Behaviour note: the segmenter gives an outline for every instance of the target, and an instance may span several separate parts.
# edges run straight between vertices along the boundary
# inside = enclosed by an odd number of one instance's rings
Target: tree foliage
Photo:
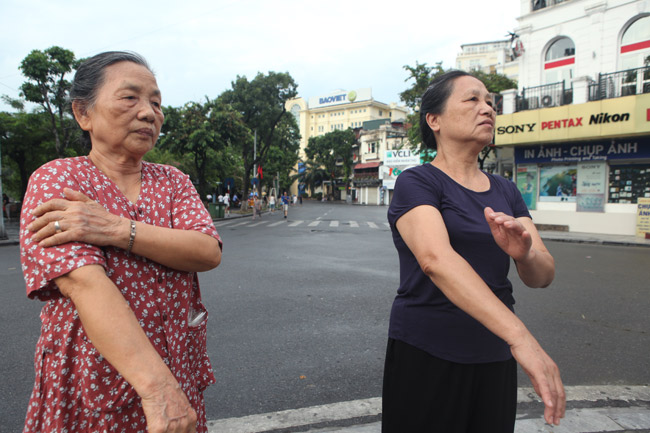
[[[243,191],[247,195],[251,177],[255,175],[253,169],[255,164],[264,164],[271,146],[275,145],[285,149],[288,144],[275,139],[282,121],[293,122],[292,127],[298,130],[292,115],[286,111],[285,106],[286,102],[297,95],[297,85],[291,76],[287,73],[270,72],[266,74],[258,73],[254,79],[249,81],[245,76],[237,76],[236,80],[231,83],[232,88],[223,92],[219,98],[222,102],[230,105],[241,114],[242,119],[249,129],[257,133],[257,149],[255,153],[253,141],[242,143],[241,152],[244,170]]]
[[[305,171],[298,176],[299,180],[307,185],[311,191],[325,180],[329,180],[342,179],[345,184],[348,183],[352,173],[353,161],[353,146],[356,141],[356,137],[352,129],[335,130],[320,136],[310,137],[305,152],[307,159],[305,163]]]
[[[53,46],[43,51],[34,50],[22,60],[20,68],[27,81],[21,85],[21,96],[28,101],[40,105],[49,117],[48,128],[53,138],[57,157],[67,156],[66,151],[71,141],[76,126],[69,107],[68,98],[71,84],[65,77],[78,67],[80,61],[76,60],[73,52],[57,46]]]
[[[28,113],[23,111],[16,113],[0,112],[0,148],[2,149],[3,187],[9,195],[21,202],[25,194],[31,173],[44,163],[56,157],[48,126],[50,120],[48,115],[42,112]]]
[[[169,151],[166,157],[175,157],[181,166],[197,183],[197,190],[202,197],[213,190],[218,182],[234,172],[240,164],[239,150],[243,144],[252,141],[250,130],[243,122],[239,113],[220,101],[206,99],[205,103],[190,102],[179,108],[165,107],[166,120],[163,125],[158,153],[153,156],[165,156],[165,151]]]

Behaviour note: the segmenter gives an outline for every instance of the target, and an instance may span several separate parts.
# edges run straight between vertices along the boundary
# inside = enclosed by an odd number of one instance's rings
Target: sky
[[[520,8],[520,0],[466,0],[445,2],[430,0],[391,1],[349,0],[174,0],[143,1],[125,0],[0,0],[0,94],[18,98],[20,86],[25,80],[18,69],[21,61],[33,50],[44,50],[52,46],[59,46],[72,51],[80,58],[111,50],[135,51],[145,57],[155,72],[165,105],[180,106],[188,102],[215,98],[229,88],[238,75],[252,79],[259,73],[288,72],[298,85],[298,95],[307,98],[329,94],[337,90],[351,90],[370,87],[375,100],[385,103],[400,103],[399,94],[410,86],[404,65],[443,63],[444,68],[453,67],[462,44],[507,39],[507,32],[516,29]],[[10,107],[0,101],[0,111],[12,111]]]

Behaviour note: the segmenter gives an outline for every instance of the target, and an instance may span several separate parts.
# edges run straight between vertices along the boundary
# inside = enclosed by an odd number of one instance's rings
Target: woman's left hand
[[[36,218],[27,228],[34,233],[33,240],[39,243],[40,247],[49,247],[71,242],[83,242],[99,246],[114,245],[119,245],[121,237],[128,236],[128,220],[107,212],[105,208],[82,193],[68,188],[64,188],[65,199],[53,199],[36,207],[32,213]]]
[[[525,260],[531,252],[532,246],[532,239],[530,234],[521,223],[513,217],[501,212],[495,212],[491,207],[486,207],[484,210],[485,217],[490,227],[493,236],[496,242],[503,251],[517,261]]]

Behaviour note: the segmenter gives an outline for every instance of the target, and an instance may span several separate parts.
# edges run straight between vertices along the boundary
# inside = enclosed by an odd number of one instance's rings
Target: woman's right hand
[[[555,363],[543,349],[532,335],[529,332],[522,340],[510,346],[513,355],[524,371],[529,377],[536,392],[541,398],[545,406],[544,417],[547,423],[558,425],[560,424],[560,419],[564,417],[566,404],[566,397],[563,384],[560,375],[559,369]]]
[[[174,379],[174,383],[167,383],[158,385],[149,393],[141,395],[143,410],[145,414],[149,433],[195,433],[196,429],[197,415],[191,406],[186,396]]]

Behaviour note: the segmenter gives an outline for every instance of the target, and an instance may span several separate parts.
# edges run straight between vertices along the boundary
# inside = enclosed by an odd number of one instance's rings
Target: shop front
[[[650,93],[573,105],[515,113],[497,117],[495,142],[497,146],[514,146],[515,180],[530,210],[536,224],[557,226],[576,232],[637,235],[637,216],[639,203],[650,198]]]

